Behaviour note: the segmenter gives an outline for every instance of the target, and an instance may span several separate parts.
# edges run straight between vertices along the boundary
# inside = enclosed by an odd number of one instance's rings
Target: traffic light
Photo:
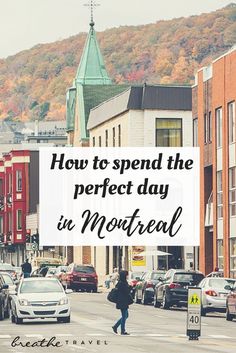
[[[31,241],[30,242],[31,238],[30,240],[31,236],[31,230],[30,229],[26,231],[26,243],[30,243]]]

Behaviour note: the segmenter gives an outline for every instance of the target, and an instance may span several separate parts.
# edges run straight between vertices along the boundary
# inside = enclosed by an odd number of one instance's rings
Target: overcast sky
[[[22,50],[27,49],[39,43],[43,43],[52,42],[56,40],[66,38],[77,33],[87,31],[90,16],[88,8],[82,6],[89,0],[0,0],[0,58],[6,57]],[[122,25],[133,25],[150,23],[162,19],[169,19],[177,17],[193,15],[213,11],[235,1],[225,0],[97,0],[101,5],[95,11],[96,30],[100,31],[105,29]]]

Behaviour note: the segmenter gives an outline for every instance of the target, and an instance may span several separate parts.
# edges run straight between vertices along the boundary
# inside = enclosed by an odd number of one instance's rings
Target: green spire
[[[76,77],[76,82],[80,84],[95,85],[93,84],[99,85],[99,84],[103,85],[113,83],[109,77],[105,67],[103,58],[99,47],[94,28],[94,23],[92,20],[90,24],[90,29],[84,49],[80,62]]]

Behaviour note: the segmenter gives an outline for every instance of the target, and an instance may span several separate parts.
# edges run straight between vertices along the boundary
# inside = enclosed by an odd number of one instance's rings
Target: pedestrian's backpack
[[[113,303],[117,303],[118,301],[118,289],[116,288],[114,288],[108,293],[107,300]]]

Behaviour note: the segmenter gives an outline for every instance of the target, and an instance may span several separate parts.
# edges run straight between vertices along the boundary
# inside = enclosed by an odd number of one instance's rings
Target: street
[[[202,318],[202,336],[199,341],[188,341],[185,335],[186,329],[186,311],[181,308],[169,310],[157,309],[150,305],[145,306],[136,304],[130,306],[129,317],[127,324],[127,330],[131,335],[126,337],[113,334],[111,327],[119,317],[119,311],[115,309],[115,306],[106,300],[107,293],[73,293],[69,295],[72,310],[71,317],[71,324],[66,324],[58,323],[54,320],[48,321],[26,321],[21,325],[12,324],[9,319],[0,322],[0,352],[41,352],[45,350],[63,352],[110,352],[115,353],[122,352],[127,353],[144,352],[148,352],[152,353],[161,351],[169,353],[184,352],[220,352],[224,353],[231,352],[235,352],[236,342],[235,330],[236,326],[236,322],[227,322],[225,318],[225,314],[208,314],[208,316]],[[54,344],[58,343],[58,347],[43,348],[39,347],[30,348],[30,347],[25,348],[18,346],[12,347],[11,344],[16,336],[20,337],[16,344],[20,342],[25,345],[28,341],[32,345],[33,343],[44,339],[48,340],[55,336]]]

